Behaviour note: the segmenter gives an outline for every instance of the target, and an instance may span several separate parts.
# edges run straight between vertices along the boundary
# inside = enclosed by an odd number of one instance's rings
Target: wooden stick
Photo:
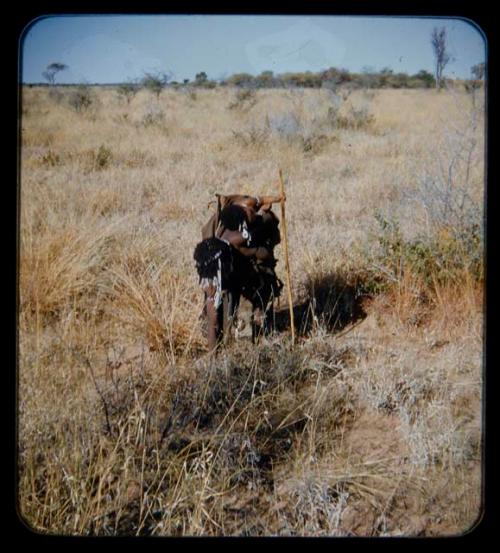
[[[295,331],[293,307],[293,303],[291,289],[291,279],[288,248],[287,231],[285,212],[285,201],[284,184],[282,172],[280,168],[279,171],[281,198],[282,234],[284,249],[286,274],[288,297],[290,316],[292,339],[292,346],[295,342]]]

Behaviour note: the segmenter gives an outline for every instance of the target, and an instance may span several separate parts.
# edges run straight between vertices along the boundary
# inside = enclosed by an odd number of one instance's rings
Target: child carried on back
[[[273,250],[280,240],[278,227],[279,221],[271,210],[272,203],[280,200],[280,197],[270,197],[256,198],[249,196],[233,195],[224,197],[223,207],[204,227],[202,232],[203,240],[195,247],[194,256],[202,290],[205,294],[205,309],[208,320],[208,344],[210,352],[216,348],[220,339],[221,327],[220,313],[223,291],[230,290],[235,298],[235,310],[242,295],[252,303],[253,322],[261,327],[270,301],[279,296],[282,286],[274,271],[276,261],[273,254]]]

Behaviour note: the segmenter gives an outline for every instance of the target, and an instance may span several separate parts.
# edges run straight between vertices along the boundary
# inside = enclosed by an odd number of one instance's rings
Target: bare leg
[[[254,307],[252,314],[252,342],[255,343],[262,334],[263,328],[263,313],[261,307]]]
[[[272,301],[266,311],[264,319],[265,334],[273,333],[275,324],[274,315],[274,305]]]
[[[237,318],[240,299],[240,291],[235,288],[225,291],[225,302],[224,309],[226,310],[223,316],[223,331],[224,335],[223,340],[226,345],[233,341],[237,322]]]
[[[214,301],[216,290],[214,286],[210,285],[204,289],[205,295],[205,311],[207,319],[207,328],[208,348],[210,353],[214,353],[218,345],[220,330],[220,324],[218,310],[215,308]]]
[[[206,301],[206,305],[208,324],[208,346],[209,352],[214,353],[216,349],[218,344],[219,332],[219,327],[218,314],[214,304],[213,298],[209,296]]]

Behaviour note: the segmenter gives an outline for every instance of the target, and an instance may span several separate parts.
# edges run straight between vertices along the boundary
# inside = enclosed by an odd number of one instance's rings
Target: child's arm
[[[282,202],[282,196],[258,196],[257,198],[258,204],[256,210],[269,211],[271,208],[273,203],[277,203]],[[286,195],[283,199],[286,201]]]
[[[240,253],[246,257],[255,257],[260,260],[264,260],[270,258],[271,254],[269,250],[263,246],[257,247],[246,247],[246,241],[240,233],[236,231],[226,231],[222,237],[231,243],[231,245],[237,249]]]
[[[229,195],[224,195],[217,194],[215,196],[224,198],[223,206],[231,203],[235,203],[249,207],[256,211],[260,210],[267,211],[271,208],[273,203],[281,202],[282,196],[272,195],[260,196],[236,195],[237,194]],[[286,195],[283,199],[286,200]]]

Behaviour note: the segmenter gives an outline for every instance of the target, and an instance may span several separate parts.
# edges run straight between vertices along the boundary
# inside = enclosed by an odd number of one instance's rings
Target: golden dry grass
[[[481,501],[482,281],[467,265],[468,250],[463,250],[464,263],[452,278],[431,277],[404,258],[405,269],[378,294],[363,298],[364,317],[339,333],[320,316],[343,309],[344,324],[354,322],[355,293],[367,288],[377,244],[376,212],[399,220],[406,240],[433,233],[425,200],[426,175],[438,176],[452,168],[454,190],[466,181],[468,194],[481,208],[484,189],[482,112],[473,112],[470,97],[459,91],[406,90],[354,91],[341,106],[336,126],[327,117],[334,100],[325,90],[264,90],[241,102],[232,89],[163,92],[158,100],[143,90],[127,106],[111,88],[94,90],[94,104],[79,114],[66,103],[67,88],[59,99],[45,87],[23,90],[20,241],[19,384],[19,507],[25,522],[38,531],[57,534],[248,535],[455,535],[469,529],[480,516]],[[200,319],[202,300],[191,256],[214,193],[277,193],[279,166],[287,177],[287,213],[294,298],[302,306],[314,295],[323,313],[310,309],[312,325],[291,351],[286,331],[266,338],[256,349],[242,339],[214,360],[207,359]],[[278,272],[283,279],[282,251],[278,248]]]

